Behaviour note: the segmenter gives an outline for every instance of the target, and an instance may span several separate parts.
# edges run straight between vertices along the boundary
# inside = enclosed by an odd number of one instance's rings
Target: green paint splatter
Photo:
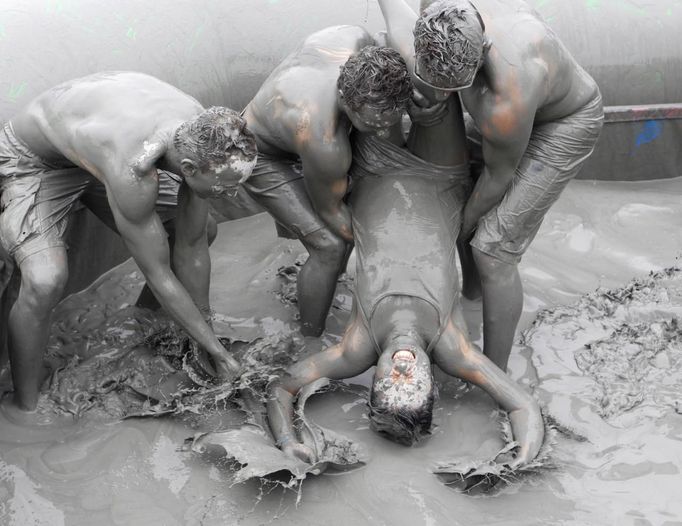
[[[657,71],[655,74],[654,79],[656,83],[663,83],[664,81],[664,76],[662,72],[661,71]]]
[[[136,38],[136,30],[133,29],[133,27],[128,27],[128,29],[126,35],[129,38],[133,40],[137,39]]]
[[[11,102],[16,102],[17,99],[23,95],[27,86],[27,82],[23,82],[18,85],[11,84],[8,94],[8,97]]]
[[[537,0],[536,4],[536,8],[541,8],[545,6],[549,1],[550,0]]]
[[[586,7],[589,9],[595,10],[599,8],[600,6],[600,0],[586,0]]]
[[[672,8],[668,8],[666,12],[667,16],[672,16]]]
[[[188,49],[191,53],[195,47],[204,31],[205,25],[201,24],[195,31],[191,39],[191,41],[188,47]]]
[[[63,11],[64,7],[62,0],[47,0],[46,11],[49,13],[59,13]]]

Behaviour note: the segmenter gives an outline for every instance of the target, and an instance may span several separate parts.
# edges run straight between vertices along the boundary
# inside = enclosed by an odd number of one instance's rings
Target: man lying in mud
[[[250,175],[256,160],[256,144],[243,119],[230,109],[218,107],[204,109],[196,100],[172,86],[150,76],[129,72],[101,73],[63,83],[39,96],[4,126],[0,138],[0,187],[1,191],[0,240],[21,270],[20,293],[9,315],[9,351],[14,389],[13,402],[2,404],[18,416],[36,409],[43,356],[47,342],[52,308],[60,301],[68,273],[64,236],[71,211],[77,200],[94,184],[102,184],[118,230],[160,304],[212,358],[218,375],[225,377],[237,372],[238,364],[223,347],[201,313],[209,308],[208,296],[210,269],[207,235],[208,205],[204,198],[229,194]],[[177,200],[175,248],[171,262],[165,229],[155,207],[159,198],[158,167],[176,173],[182,180]]]
[[[448,374],[470,382],[484,389],[508,412],[514,436],[519,446],[510,468],[519,467],[533,459],[539,451],[544,435],[544,426],[538,405],[531,396],[470,343],[461,313],[456,255],[457,228],[469,182],[469,173],[459,101],[452,97],[448,103],[448,113],[441,123],[432,127],[413,126],[406,150],[400,129],[392,128],[389,141],[370,134],[356,134],[351,171],[353,187],[349,200],[352,215],[357,261],[353,308],[349,324],[341,342],[292,366],[282,378],[271,386],[268,414],[269,423],[278,445],[286,454],[311,462],[311,450],[300,442],[294,432],[293,401],[302,387],[321,377],[336,379],[353,377],[376,365],[369,403],[371,424],[374,429],[403,444],[410,445],[430,430],[435,389],[431,368],[434,363]]]
[[[347,174],[351,161],[350,131],[353,127],[361,131],[384,130],[399,121],[410,99],[411,87],[405,63],[395,50],[376,46],[375,40],[362,28],[355,26],[334,26],[312,34],[274,70],[244,111],[249,128],[256,135],[259,152],[258,163],[245,187],[251,196],[271,214],[277,223],[280,235],[301,240],[310,256],[298,275],[298,298],[302,335],[319,336],[324,329],[326,318],[334,296],[337,278],[345,262],[347,244],[353,240],[349,210],[343,200],[347,190]]]
[[[458,92],[475,125],[470,135],[480,137],[475,157],[483,158],[483,169],[463,212],[461,239],[470,244],[476,269],[480,277],[480,287],[471,284],[472,275],[465,274],[465,287],[473,295],[483,292],[484,353],[505,371],[523,304],[523,293],[517,265],[537,233],[546,213],[570,180],[574,178],[593,150],[603,124],[602,98],[596,83],[575,60],[550,28],[528,4],[521,0],[422,0],[420,17],[402,0],[378,0],[387,24],[389,41],[405,58],[418,88],[425,84],[446,95],[451,92]]]

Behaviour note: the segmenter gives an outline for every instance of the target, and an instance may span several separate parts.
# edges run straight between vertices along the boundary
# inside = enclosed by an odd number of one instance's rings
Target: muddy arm
[[[133,185],[128,178],[114,176],[107,177],[107,197],[118,229],[127,247],[147,280],[148,284],[166,312],[182,325],[192,338],[214,358],[219,374],[224,377],[228,377],[238,372],[239,364],[228,354],[204,319],[193,299],[171,269],[169,250],[165,230],[154,208],[158,187],[154,177],[139,178]]]
[[[406,62],[408,67],[408,71],[413,75],[415,63],[415,58],[413,30],[418,17],[417,13],[414,12],[404,0],[378,0],[379,5],[386,24],[388,44],[393,48],[398,51]]]
[[[360,374],[376,363],[376,355],[368,338],[364,336],[364,328],[355,322],[347,331],[341,343],[333,346],[302,361],[289,368],[284,377],[271,385],[267,407],[269,425],[277,444],[285,453],[310,462],[312,453],[309,449],[299,443],[294,431],[294,400],[301,388],[319,378],[342,379],[352,377]]]
[[[350,211],[343,201],[348,188],[348,170],[350,166],[352,157],[350,144],[347,136],[337,137],[333,141],[315,140],[305,144],[299,151],[303,167],[304,179],[311,200],[316,211],[334,233],[350,243],[353,239]]]
[[[176,230],[173,254],[173,268],[180,282],[190,295],[203,314],[210,312],[209,295],[211,265],[208,244],[207,234],[208,204],[206,200],[199,198],[183,181],[178,194],[178,212],[176,222]]]
[[[486,391],[502,408],[508,412],[514,440],[519,444],[516,457],[509,465],[513,469],[528,463],[537,456],[544,438],[544,425],[539,405],[529,394],[468,341],[468,339],[451,323],[434,351],[434,361],[446,373],[470,382]]]

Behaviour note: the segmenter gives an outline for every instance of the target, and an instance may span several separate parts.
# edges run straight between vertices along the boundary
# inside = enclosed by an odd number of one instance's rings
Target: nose
[[[406,361],[399,361],[397,362],[396,362],[394,367],[395,367],[396,372],[403,376],[407,376],[410,372],[412,364],[410,362]]]

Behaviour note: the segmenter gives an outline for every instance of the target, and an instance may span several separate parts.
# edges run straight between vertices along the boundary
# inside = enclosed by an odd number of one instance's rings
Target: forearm
[[[379,5],[386,24],[389,45],[398,51],[408,63],[408,66],[413,65],[414,59],[414,47],[412,31],[417,20],[417,15],[404,0],[378,0]]]
[[[540,410],[536,401],[529,397],[529,402],[524,408],[509,412],[509,417],[512,429],[514,439],[519,445],[518,457],[527,462],[535,458],[542,444],[544,437],[544,424]]]
[[[485,167],[475,186],[474,190],[465,207],[463,215],[464,230],[463,234],[469,234],[476,226],[480,219],[501,202],[509,186],[513,177],[513,170],[503,172],[492,175],[489,169]]]
[[[343,239],[351,243],[353,239],[350,210],[343,201],[347,188],[347,175],[344,173],[337,176],[323,175],[316,177],[312,176],[309,178],[318,180],[306,180],[306,186],[314,208],[330,230]]]
[[[147,282],[164,310],[183,327],[188,334],[203,348],[212,355],[220,355],[226,352],[205,320],[194,300],[168,267],[148,272],[144,272]]]
[[[205,316],[210,310],[209,297],[211,262],[207,243],[203,243],[200,247],[190,247],[186,249],[180,249],[176,248],[173,255],[174,271],[179,281],[184,287],[194,302]]]
[[[276,383],[270,390],[270,396],[267,405],[268,422],[277,445],[280,446],[291,440],[296,440],[294,425],[294,395],[283,388],[280,384]]]

